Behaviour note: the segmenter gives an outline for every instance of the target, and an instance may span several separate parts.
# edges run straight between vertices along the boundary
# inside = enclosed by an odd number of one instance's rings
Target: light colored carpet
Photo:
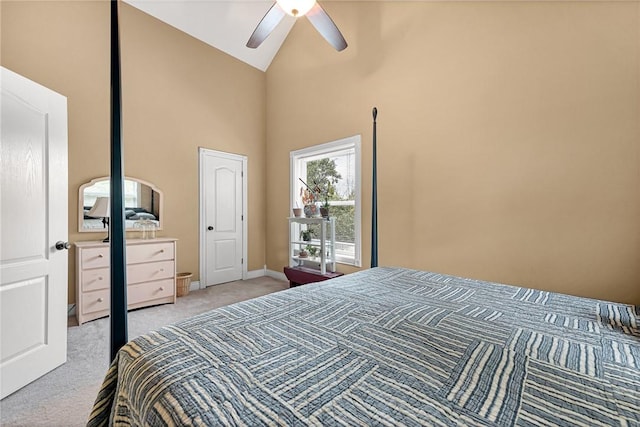
[[[70,326],[68,330],[68,354],[66,363],[20,390],[0,401],[0,426],[63,426],[68,427],[85,425],[100,386],[109,364],[109,318],[103,318],[86,323],[80,326]],[[176,304],[170,304],[130,311],[128,317],[128,338],[132,339],[140,335],[185,318],[216,308],[288,288],[288,283],[267,277],[235,282],[210,287],[204,290],[192,291],[188,295],[178,298]]]

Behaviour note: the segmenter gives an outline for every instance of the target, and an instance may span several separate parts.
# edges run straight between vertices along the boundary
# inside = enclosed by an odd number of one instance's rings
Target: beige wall
[[[121,35],[122,57],[124,166],[126,175],[143,179],[154,184],[164,192],[164,230],[158,235],[178,238],[178,270],[194,272],[194,281],[198,276],[198,146],[248,156],[249,222],[248,270],[262,269],[265,263],[265,222],[263,214],[265,203],[265,74],[121,2]],[[103,233],[77,233],[77,202],[78,186],[92,178],[109,174],[109,1],[10,1],[2,0],[1,24],[1,64],[68,97],[69,119],[69,238],[70,242],[102,238]],[[75,302],[75,253],[70,252],[69,301]]]
[[[287,261],[286,220],[288,213],[288,159],[289,151],[359,133],[363,138],[363,261],[368,265],[370,222],[371,107],[378,106],[380,265],[412,267],[592,297],[640,304],[640,48],[640,2],[325,2],[325,7],[349,41],[348,50],[337,54],[304,19],[297,22],[267,73],[267,212],[267,268],[280,271]]]
[[[128,6],[121,4],[125,174],[152,182],[165,192],[165,224],[162,235],[180,238],[178,270],[198,272],[198,243],[197,146],[249,155],[249,270],[267,267],[280,272],[287,261],[288,161],[289,151],[355,134],[363,134],[363,261],[368,263],[370,218],[371,107],[379,107],[379,187],[380,263],[386,265],[406,266],[640,304],[640,211],[639,174],[640,108],[640,2],[325,2],[324,6],[335,19],[351,46],[339,54],[323,41],[305,19],[298,22],[266,75]],[[94,240],[102,235],[77,233],[77,189],[85,180],[108,174],[109,114],[109,2],[1,1],[0,62],[5,66],[69,97],[69,240]],[[70,265],[70,284],[74,279],[73,250]],[[70,285],[69,302],[75,301],[74,288]]]

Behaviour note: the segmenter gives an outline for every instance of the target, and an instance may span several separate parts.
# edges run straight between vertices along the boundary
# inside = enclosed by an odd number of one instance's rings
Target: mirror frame
[[[104,176],[102,177],[95,178],[88,182],[83,184],[79,187],[78,196],[78,232],[85,233],[104,233],[105,230],[88,229],[83,227],[84,219],[84,192],[85,188],[89,187],[100,181],[110,180],[110,176]],[[160,199],[158,209],[159,214],[158,227],[156,230],[163,230],[164,216],[163,208],[164,202],[164,196],[162,191],[158,189],[155,185],[147,181],[136,178],[125,176],[124,180],[134,181],[138,183],[143,184],[149,187],[159,195]],[[134,231],[135,229],[130,227],[125,229],[125,231]]]

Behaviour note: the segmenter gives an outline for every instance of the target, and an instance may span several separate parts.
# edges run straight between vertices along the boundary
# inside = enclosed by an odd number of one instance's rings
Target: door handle
[[[206,228],[210,231],[214,230],[214,227],[213,226],[209,226]]]
[[[58,250],[68,250],[70,247],[71,246],[69,242],[58,241],[57,243],[56,241],[55,248]]]

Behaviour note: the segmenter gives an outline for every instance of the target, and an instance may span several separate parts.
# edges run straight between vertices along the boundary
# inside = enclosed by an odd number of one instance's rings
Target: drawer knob
[[[160,287],[159,289],[160,291],[164,291],[164,287]]]
[[[165,251],[166,250],[162,249],[161,248],[160,253],[164,253]]]
[[[99,302],[103,302],[104,300],[102,297],[98,298],[97,302],[98,301]]]
[[[99,258],[103,258],[103,254],[99,254],[98,256]]]
[[[100,276],[99,275],[98,280],[103,280],[103,278],[104,277]]]
[[[160,268],[160,271],[163,272],[164,270],[164,268]]]

